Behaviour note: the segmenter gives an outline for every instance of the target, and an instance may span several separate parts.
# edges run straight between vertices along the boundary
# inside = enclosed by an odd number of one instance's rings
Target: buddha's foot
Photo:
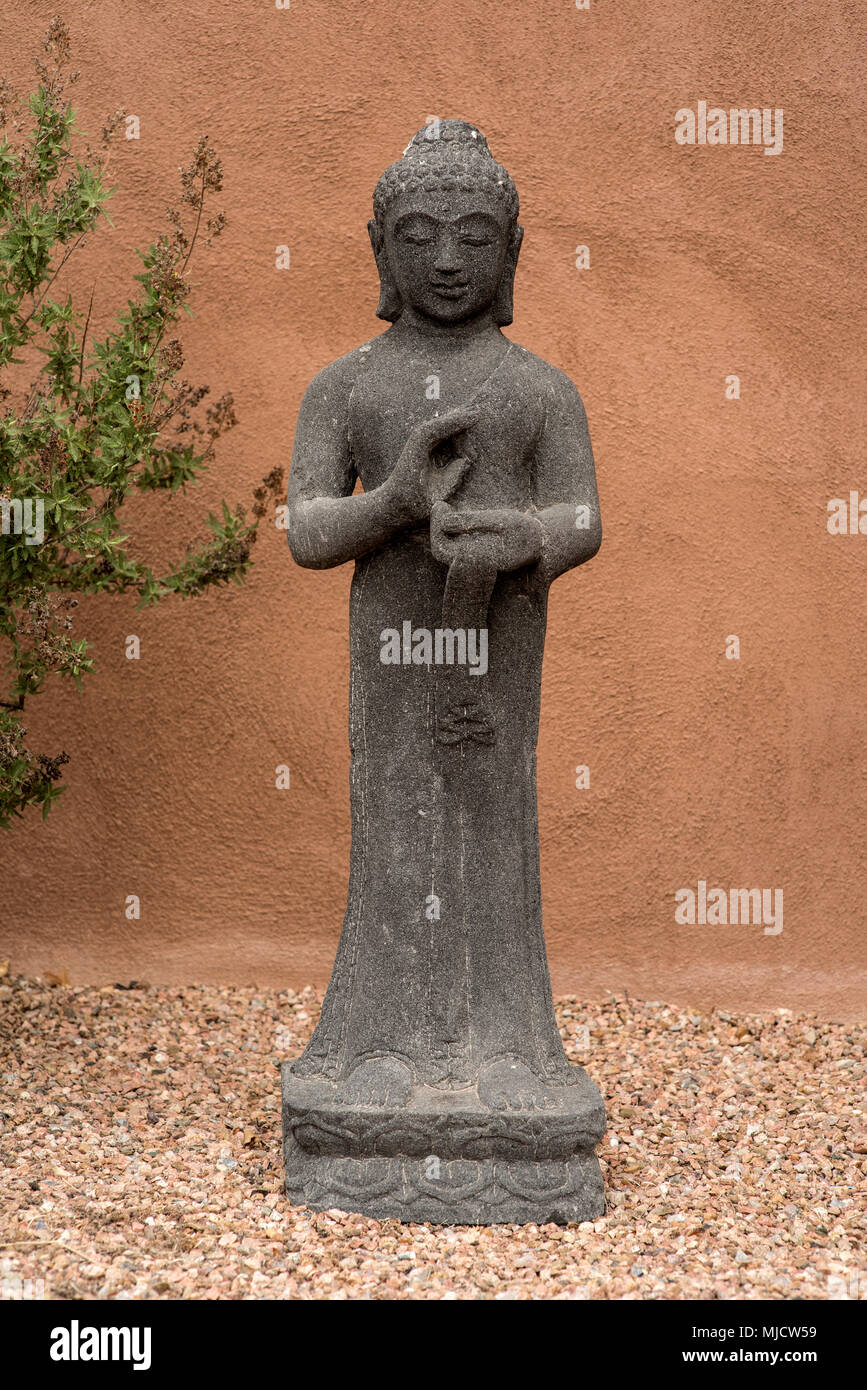
[[[352,1107],[371,1108],[398,1108],[404,1106],[410,1097],[413,1085],[412,1072],[406,1064],[396,1057],[383,1056],[368,1059],[360,1063],[338,1089],[338,1099]]]
[[[536,1076],[523,1062],[507,1059],[501,1059],[485,1066],[479,1074],[478,1091],[480,1100],[492,1110],[545,1111],[557,1106],[557,1097],[555,1089]]]

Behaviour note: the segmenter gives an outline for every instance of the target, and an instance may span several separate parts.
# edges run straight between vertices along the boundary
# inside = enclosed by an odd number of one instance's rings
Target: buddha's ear
[[[391,275],[386,253],[382,228],[375,218],[368,221],[368,231],[380,279],[380,300],[375,314],[382,319],[393,322],[399,318],[403,307],[402,300]]]
[[[524,232],[523,228],[515,223],[511,232],[502,275],[492,310],[494,322],[501,327],[510,324],[513,319],[513,290],[517,263]]]

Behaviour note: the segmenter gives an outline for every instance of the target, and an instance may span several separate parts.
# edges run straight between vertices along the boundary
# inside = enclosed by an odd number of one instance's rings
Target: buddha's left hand
[[[457,558],[476,559],[501,571],[511,571],[537,562],[541,555],[544,532],[541,522],[533,515],[514,509],[487,509],[457,511],[446,503],[438,503],[431,511],[432,550],[436,558],[447,564]]]

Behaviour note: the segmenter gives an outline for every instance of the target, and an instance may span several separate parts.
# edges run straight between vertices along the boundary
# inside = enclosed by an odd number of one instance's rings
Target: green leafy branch
[[[175,493],[198,481],[214,456],[216,443],[236,422],[231,393],[204,407],[209,390],[182,379],[183,347],[171,330],[189,307],[188,267],[199,240],[210,243],[227,225],[223,212],[210,213],[211,198],[222,189],[222,166],[205,136],[199,140],[190,165],[181,170],[180,202],[167,210],[168,230],[141,253],[137,289],[104,337],[90,337],[94,290],[84,314],[60,288],[65,265],[108,215],[107,151],[124,118],[118,111],[102,129],[102,149],[73,152],[80,138],[68,93],[78,74],[68,73],[69,37],[62,19],[53,19],[45,43],[46,59],[37,61],[38,88],[20,104],[7,81],[0,79],[0,509],[0,644],[6,648],[7,686],[0,704],[0,826],[31,805],[41,805],[44,817],[57,797],[66,754],[33,754],[20,719],[26,703],[52,674],[79,683],[94,667],[89,642],[69,637],[77,594],[134,592],[143,607],[169,596],[191,597],[219,584],[244,582],[260,522],[282,489],[282,470],[274,470],[255,491],[251,516],[239,505],[208,516],[209,536],[161,575],[128,549],[118,514],[135,492]]]

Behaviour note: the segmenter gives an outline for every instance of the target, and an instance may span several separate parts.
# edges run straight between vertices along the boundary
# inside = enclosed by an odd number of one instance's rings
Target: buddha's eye
[[[396,229],[397,238],[402,244],[412,246],[428,246],[436,237],[436,227],[432,219],[414,216],[403,221]]]
[[[476,247],[491,245],[496,238],[483,235],[470,235],[468,234],[461,237],[461,244],[469,246]]]

